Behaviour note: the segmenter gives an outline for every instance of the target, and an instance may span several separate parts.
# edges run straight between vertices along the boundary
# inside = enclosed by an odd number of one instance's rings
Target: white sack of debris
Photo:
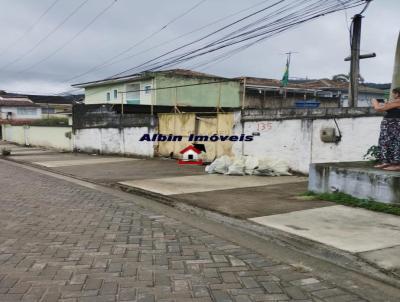
[[[274,158],[262,158],[260,159],[253,156],[239,156],[235,158],[231,158],[227,156],[223,156],[214,160],[210,165],[206,166],[205,171],[210,174],[216,173],[228,175],[237,175],[241,176],[248,175],[271,176],[280,176],[291,175],[289,172],[289,167],[285,161]]]
[[[227,156],[221,156],[213,161],[211,164],[206,166],[205,171],[210,174],[216,173],[220,174],[224,174],[228,172],[228,169],[231,164],[232,164],[232,160]]]
[[[245,175],[246,159],[244,156],[240,156],[240,157],[234,159],[233,163],[228,167],[228,171],[224,174],[229,175],[237,175],[241,176]]]

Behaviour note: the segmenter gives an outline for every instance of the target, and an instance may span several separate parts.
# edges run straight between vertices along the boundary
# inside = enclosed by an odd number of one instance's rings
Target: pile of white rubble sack
[[[210,165],[206,166],[205,171],[210,174],[218,173],[219,174],[244,176],[245,175],[273,176],[291,175],[289,172],[289,167],[284,161],[270,158],[259,159],[255,157],[251,156],[241,156],[233,158],[226,156],[221,156],[213,161]]]

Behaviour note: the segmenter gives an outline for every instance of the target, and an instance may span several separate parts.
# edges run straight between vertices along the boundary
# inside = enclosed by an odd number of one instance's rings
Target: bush
[[[379,147],[374,145],[375,146],[372,146],[368,149],[366,154],[363,157],[364,159],[369,160],[377,161],[379,159],[380,155],[380,151]]]
[[[32,121],[31,125],[34,126],[67,126],[68,124],[68,118],[60,117],[50,117],[48,118],[44,118]]]

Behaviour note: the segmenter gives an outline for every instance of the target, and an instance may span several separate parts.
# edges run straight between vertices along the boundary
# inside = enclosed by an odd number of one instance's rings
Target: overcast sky
[[[30,70],[26,69],[46,57],[76,34],[97,14],[110,4],[113,0],[90,0],[79,9],[73,16],[33,50],[26,54],[35,45],[55,29],[57,25],[85,0],[59,0],[33,28],[32,25],[55,0],[0,0],[1,13],[0,26],[0,89],[10,91],[44,93],[57,93],[71,89],[70,84],[104,78],[127,68],[137,65],[166,51],[190,41],[234,20],[237,16],[178,40],[109,66],[73,80],[70,79],[109,59],[123,50],[154,33],[164,25],[196,4],[199,0],[140,1],[134,0],[119,0],[76,39],[48,60],[41,63]],[[342,60],[349,55],[349,43],[348,26],[353,15],[362,9],[356,8],[347,11],[347,17],[344,11],[329,15],[302,25],[288,32],[283,33],[217,64],[211,65],[199,71],[230,77],[243,76],[251,76],[281,79],[286,59],[284,53],[290,50],[297,52],[293,57],[290,72],[290,77],[324,78],[340,73],[348,73],[349,63]],[[364,15],[361,46],[362,53],[376,52],[378,57],[361,61],[361,73],[367,82],[390,83],[393,69],[395,47],[400,27],[400,0],[374,0]],[[261,0],[206,0],[195,9],[123,56],[128,56],[147,49],[207,24],[225,16],[260,2]],[[23,39],[16,40],[23,35]]]

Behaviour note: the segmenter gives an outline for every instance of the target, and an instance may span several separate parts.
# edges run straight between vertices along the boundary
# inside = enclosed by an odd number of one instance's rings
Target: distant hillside
[[[380,84],[376,83],[364,83],[364,85],[369,87],[379,89],[386,90],[390,89],[391,85],[391,83],[384,83]]]

